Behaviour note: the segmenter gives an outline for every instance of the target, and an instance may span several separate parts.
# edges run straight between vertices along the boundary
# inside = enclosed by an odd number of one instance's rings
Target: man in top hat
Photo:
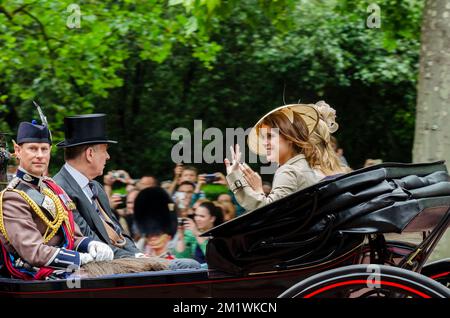
[[[67,117],[64,119],[65,139],[56,146],[64,149],[65,164],[55,176],[55,181],[64,189],[74,202],[77,208],[74,212],[75,221],[80,227],[83,234],[93,239],[102,241],[109,245],[114,252],[114,258],[137,257],[142,257],[143,253],[138,250],[131,238],[124,234],[123,229],[116,217],[112,212],[107,195],[101,185],[93,179],[102,175],[106,162],[110,157],[108,153],[108,145],[118,143],[106,137],[106,114],[92,114]]]
[[[113,251],[105,244],[82,235],[79,228],[73,221],[72,211],[74,207],[73,203],[64,191],[50,178],[44,176],[49,164],[51,149],[51,136],[47,126],[37,124],[33,121],[20,123],[17,136],[17,141],[14,145],[15,153],[20,162],[17,174],[0,194],[0,262],[3,273],[19,279],[44,279],[54,277],[65,277],[79,266],[92,261],[113,260]]]

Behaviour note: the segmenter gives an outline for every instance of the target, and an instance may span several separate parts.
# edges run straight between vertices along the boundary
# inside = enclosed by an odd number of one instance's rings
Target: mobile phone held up
[[[175,202],[177,205],[178,209],[184,209],[188,207],[186,206],[184,201],[186,197],[186,193],[178,191],[174,193]]]
[[[192,214],[188,214],[187,217],[180,217],[176,218],[178,219],[178,226],[184,226],[187,222],[188,219],[190,219],[194,220],[194,216],[196,215]]]
[[[119,193],[114,193],[113,196],[115,196],[120,197],[121,201],[120,202],[116,207],[116,209],[122,209],[126,208],[126,204],[127,196],[128,195]]]
[[[217,176],[214,174],[204,174],[205,182],[208,184],[215,183],[213,182],[217,181]]]

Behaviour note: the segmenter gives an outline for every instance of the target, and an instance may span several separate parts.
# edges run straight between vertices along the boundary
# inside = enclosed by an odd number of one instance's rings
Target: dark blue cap
[[[33,123],[27,122],[21,122],[18,129],[17,138],[17,144],[28,143],[45,143],[52,144],[49,130],[47,126],[35,124],[33,120]]]

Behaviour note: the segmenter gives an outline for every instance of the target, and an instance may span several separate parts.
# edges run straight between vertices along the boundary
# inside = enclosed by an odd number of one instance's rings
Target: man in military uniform
[[[105,244],[82,235],[80,229],[74,222],[71,210],[75,208],[74,204],[63,190],[50,178],[43,176],[49,166],[51,147],[51,135],[46,125],[39,125],[34,122],[22,122],[19,126],[17,137],[17,142],[14,146],[15,154],[20,163],[16,176],[0,194],[0,232],[1,258],[0,262],[3,274],[22,279],[46,279],[57,277],[66,277],[70,272],[82,265],[94,261],[113,260],[113,252],[109,246]]]

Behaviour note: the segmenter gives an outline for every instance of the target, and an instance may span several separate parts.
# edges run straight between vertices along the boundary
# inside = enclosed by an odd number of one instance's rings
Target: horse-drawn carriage
[[[147,272],[132,274],[122,274],[82,279],[35,281],[24,281],[0,277],[0,295],[15,297],[256,297],[417,297],[421,298],[438,297],[450,297],[450,258],[427,264],[428,258],[450,223],[450,181],[443,161],[424,164],[410,164],[388,163],[362,169],[324,181],[225,223],[203,234],[211,237],[207,247],[208,269]]]

